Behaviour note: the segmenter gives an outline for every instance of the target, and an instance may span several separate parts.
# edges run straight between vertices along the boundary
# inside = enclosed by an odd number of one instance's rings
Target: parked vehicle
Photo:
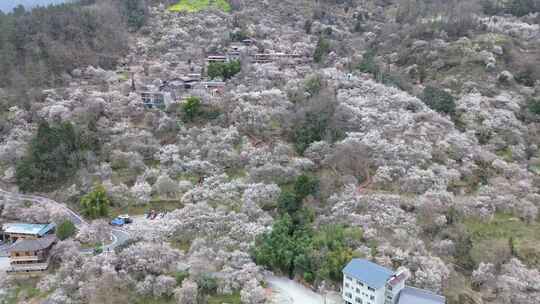
[[[133,221],[128,214],[123,214],[125,215],[120,215],[116,218],[123,219],[125,223],[125,224],[129,224],[133,222]]]
[[[134,221],[129,217],[130,216],[126,214],[124,215],[120,215],[111,221],[110,223],[112,226],[116,226],[120,227],[126,224],[132,223]]]

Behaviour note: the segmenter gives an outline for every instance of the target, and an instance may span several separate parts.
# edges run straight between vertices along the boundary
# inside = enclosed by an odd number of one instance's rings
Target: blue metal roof
[[[343,273],[356,279],[366,284],[370,287],[376,289],[383,287],[389,278],[393,275],[392,271],[386,268],[364,259],[352,259],[343,270]]]
[[[399,299],[398,304],[443,304],[446,302],[445,297],[434,294],[425,290],[420,289],[411,287],[406,287],[400,291]]]
[[[3,226],[5,233],[20,234],[36,235],[40,237],[46,234],[53,229],[54,229],[55,225],[53,224],[38,224],[16,223],[8,223]]]

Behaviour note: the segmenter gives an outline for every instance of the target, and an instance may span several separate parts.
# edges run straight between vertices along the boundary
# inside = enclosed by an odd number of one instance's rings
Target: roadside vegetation
[[[319,181],[303,174],[295,181],[292,191],[284,189],[278,200],[277,210],[280,216],[274,223],[271,231],[260,236],[257,240],[252,252],[257,263],[266,266],[272,270],[281,272],[291,278],[298,277],[310,283],[319,282],[323,280],[329,280],[339,283],[342,279],[342,269],[355,255],[352,249],[362,241],[362,231],[358,228],[347,228],[340,225],[327,225],[317,228],[313,227],[314,213],[307,203],[308,197],[317,196]]]
[[[73,236],[76,232],[76,228],[74,224],[69,220],[65,220],[59,224],[56,228],[56,235],[60,240],[64,240],[69,238]]]
[[[102,185],[96,185],[93,191],[89,193],[81,198],[80,206],[82,214],[86,217],[90,219],[94,219],[108,216],[109,212],[109,208],[111,204],[110,200],[107,195],[105,189]]]

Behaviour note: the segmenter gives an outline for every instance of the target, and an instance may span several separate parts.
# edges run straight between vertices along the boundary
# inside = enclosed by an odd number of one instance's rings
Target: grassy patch
[[[230,295],[214,295],[209,297],[208,300],[208,304],[220,304],[224,303],[231,304],[239,304],[241,303],[240,296],[240,292],[236,292]]]
[[[540,265],[540,223],[536,222],[528,224],[510,214],[502,213],[497,213],[491,221],[487,222],[472,218],[467,219],[463,222],[471,234],[473,239],[473,248],[471,253],[474,259],[487,261],[486,259],[496,258],[499,253],[503,250],[505,251],[510,249],[510,238],[513,239],[515,254],[529,265]]]
[[[228,176],[230,180],[240,179],[246,177],[247,175],[247,173],[245,169],[238,167],[234,168],[231,168],[225,169],[225,172]]]
[[[221,10],[225,12],[230,12],[231,8],[230,4],[225,0],[180,0],[178,3],[169,7],[169,11],[174,12],[183,12],[194,13],[202,11],[211,8],[216,8]]]
[[[174,240],[170,243],[172,247],[178,249],[187,253],[189,250],[191,246],[191,240]]]
[[[193,184],[195,185],[199,183],[200,178],[201,177],[195,174],[183,173],[175,176],[175,179],[178,181],[184,180],[189,181]]]
[[[40,291],[36,286],[39,279],[37,278],[31,278],[27,279],[21,279],[16,281],[16,286],[13,293],[7,297],[6,302],[8,304],[14,304],[24,302],[24,301],[31,302],[32,299],[38,300],[44,298],[47,294]]]
[[[174,297],[147,297],[133,296],[132,302],[129,303],[140,304],[172,304],[176,303]]]
[[[513,161],[513,157],[512,150],[511,151],[510,147],[506,147],[506,148],[496,151],[496,155],[502,158],[507,162],[511,162]]]

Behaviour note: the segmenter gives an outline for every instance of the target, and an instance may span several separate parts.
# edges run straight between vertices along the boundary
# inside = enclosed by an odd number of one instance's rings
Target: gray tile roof
[[[55,235],[47,235],[45,237],[33,240],[18,240],[11,246],[8,249],[9,252],[31,251],[35,251],[44,249],[49,247],[58,240]]]
[[[393,274],[391,270],[364,259],[352,259],[347,266],[343,269],[343,273],[360,281],[366,284],[371,288],[378,289],[384,286],[388,280]]]
[[[442,304],[446,303],[445,297],[434,294],[428,291],[416,288],[410,287],[406,287],[400,291],[399,299],[397,304]]]

